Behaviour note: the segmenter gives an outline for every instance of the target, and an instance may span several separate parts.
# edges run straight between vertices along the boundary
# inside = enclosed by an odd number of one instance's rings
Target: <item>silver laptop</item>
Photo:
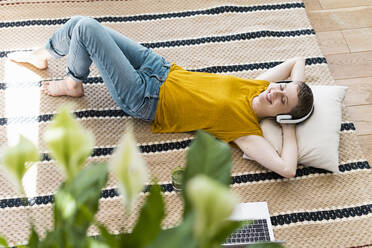
[[[245,247],[251,244],[264,243],[270,242],[275,243],[284,243],[284,241],[279,241],[275,240],[271,222],[267,204],[266,202],[252,202],[250,203],[241,203],[237,205],[229,219],[237,221],[247,222],[247,224],[243,224],[240,228],[233,232],[225,241],[221,246],[228,247]],[[249,221],[254,221],[251,223],[247,221]]]

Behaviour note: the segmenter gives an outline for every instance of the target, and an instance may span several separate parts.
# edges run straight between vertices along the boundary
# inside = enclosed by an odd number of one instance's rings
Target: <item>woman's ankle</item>
[[[71,78],[67,76],[65,79],[66,82],[69,89],[71,90],[75,90],[81,87],[82,86],[82,82],[76,81]]]
[[[42,59],[47,60],[51,59],[52,57],[51,53],[44,47],[41,47],[39,48],[34,51],[35,55],[40,56]]]

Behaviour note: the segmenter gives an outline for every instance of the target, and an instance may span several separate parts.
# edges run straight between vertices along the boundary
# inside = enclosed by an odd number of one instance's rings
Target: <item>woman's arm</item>
[[[298,151],[297,146],[296,129],[296,125],[294,124],[281,124],[282,130],[282,149],[281,156],[284,161],[287,161],[287,165],[291,168],[288,169],[293,173],[293,177],[296,173],[297,165],[297,159]]]
[[[267,140],[260,136],[252,135],[241,137],[235,140],[234,141],[245,154],[265,167],[279,174],[284,177],[289,178],[294,177],[296,173],[297,165],[297,143],[295,129],[295,125],[291,124],[282,124],[283,140],[282,153],[279,155],[274,148]]]
[[[290,76],[292,81],[304,81],[305,61],[305,59],[301,57],[296,57],[287,60],[284,62],[270,69],[259,75],[256,79],[263,80],[271,82],[274,82],[288,79]]]

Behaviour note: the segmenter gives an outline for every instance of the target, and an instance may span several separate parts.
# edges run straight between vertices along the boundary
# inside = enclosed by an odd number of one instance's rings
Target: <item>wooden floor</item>
[[[351,117],[355,125],[360,144],[371,166],[372,164],[372,16],[372,0],[303,0],[306,7],[308,16],[312,25],[315,30],[320,47],[327,60],[332,75],[338,85],[349,86],[345,101]]]

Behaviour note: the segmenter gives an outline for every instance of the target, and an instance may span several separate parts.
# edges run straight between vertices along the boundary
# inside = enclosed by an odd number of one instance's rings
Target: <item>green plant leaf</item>
[[[218,140],[204,131],[198,130],[194,139],[187,154],[186,166],[185,173],[183,179],[183,189],[190,179],[199,174],[203,174],[208,176],[213,179],[225,185],[229,185],[231,178],[231,169],[232,165],[231,158],[231,151],[229,145],[226,143]],[[185,205],[184,211],[184,215],[187,215],[190,207],[190,203],[186,197],[184,197]]]
[[[161,230],[161,222],[164,217],[164,203],[161,194],[160,186],[156,184],[150,187],[150,193],[147,198],[145,203],[140,211],[140,215],[134,228],[132,233],[127,237],[129,240],[125,242],[127,245],[127,247],[133,247],[138,248],[145,247],[152,242]]]
[[[68,108],[65,105],[54,117],[46,132],[45,133],[44,138],[48,148],[51,152],[51,157],[57,161],[62,167],[62,168],[68,180],[74,177],[82,167],[86,159],[92,153],[94,142],[93,134],[82,128],[78,121],[73,117]]]
[[[47,233],[46,237],[39,242],[37,247],[40,248],[53,248],[66,247],[64,239],[62,232],[63,231],[62,228],[55,228],[55,229]]]
[[[61,190],[56,193],[55,198],[56,209],[60,212],[62,219],[66,219],[73,218],[76,213],[78,209],[78,204],[76,200],[73,195],[69,192],[64,190]]]
[[[0,236],[0,245],[6,247],[8,247],[8,243],[7,243],[6,239]]]
[[[28,243],[28,247],[31,248],[37,248],[39,243],[39,237],[34,227],[34,225],[32,225],[31,228],[31,233],[29,237]]]
[[[92,218],[98,209],[98,201],[100,197],[102,188],[106,185],[108,173],[106,164],[98,164],[92,163],[86,168],[80,171],[73,180],[63,184],[55,196],[55,205],[58,212],[63,219],[76,218]],[[75,215],[79,212],[79,216]],[[90,217],[88,212],[92,215]]]
[[[185,248],[198,248],[197,244],[193,236],[193,228],[194,216],[190,211],[190,214],[185,217],[180,225],[176,227],[164,230],[160,232],[152,243],[147,246],[147,248]]]
[[[222,223],[221,224],[220,228],[213,238],[212,236],[211,242],[212,246],[215,245],[217,246],[223,243],[229,236],[232,232],[241,226],[241,223],[238,221],[233,221],[227,220]]]
[[[91,239],[89,239],[88,244],[89,244],[88,247],[91,248],[111,248],[113,247],[108,244],[99,240]]]
[[[70,181],[65,182],[58,191],[55,196],[54,212],[55,234],[59,237],[57,238],[65,246],[71,242],[76,242],[70,244],[84,244],[88,242],[85,238],[87,229],[94,220],[94,216],[98,209],[98,203],[101,193],[101,189],[106,185],[108,172],[106,164],[91,164],[82,170]]]
[[[77,200],[79,204],[85,205],[94,215],[98,207],[98,201],[100,197],[101,193],[101,189],[106,185],[108,177],[108,171],[107,164],[103,163],[92,163],[80,172],[73,181],[70,189],[74,196]]]
[[[218,234],[225,234],[220,230],[224,230],[229,227],[228,217],[232,214],[236,204],[239,202],[237,196],[230,191],[228,187],[205,175],[200,174],[192,178],[187,184],[185,189],[185,193],[191,203],[192,209],[195,213],[194,232],[195,237],[198,241],[200,247],[207,247],[207,245],[213,243],[212,241],[220,238]]]
[[[146,164],[144,159],[140,153],[135,140],[132,130],[131,125],[127,131],[127,132],[122,138],[119,145],[116,149],[110,161],[110,168],[117,179],[118,183],[118,188],[121,194],[123,203],[131,212],[134,207],[139,194],[143,190],[145,182],[148,180],[148,174]]]
[[[17,188],[18,192],[22,193],[23,191],[22,183],[22,179],[26,172],[31,166],[33,162],[39,161],[39,154],[35,145],[28,139],[21,135],[18,142],[15,146],[5,148],[1,156],[1,161],[2,167],[7,177]]]
[[[103,241],[104,243],[108,245],[108,247],[113,248],[120,247],[119,245],[119,241],[117,238],[117,236],[110,234],[104,225],[98,223],[94,224],[97,226],[100,232],[99,240]]]

